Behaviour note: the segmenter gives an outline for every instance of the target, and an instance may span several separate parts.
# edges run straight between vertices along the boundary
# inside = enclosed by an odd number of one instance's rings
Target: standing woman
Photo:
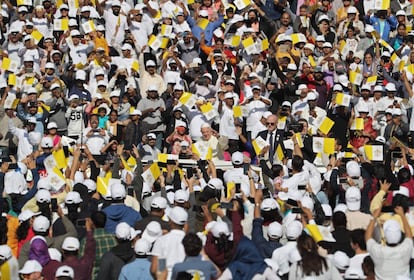
[[[316,243],[311,236],[307,235],[306,233],[302,233],[302,235],[298,237],[297,242],[297,247],[299,252],[301,256],[301,260],[291,265],[289,275],[289,280],[303,279],[308,277],[314,280],[324,279],[329,280],[342,280],[342,277],[334,265],[330,261],[318,254],[318,247]]]

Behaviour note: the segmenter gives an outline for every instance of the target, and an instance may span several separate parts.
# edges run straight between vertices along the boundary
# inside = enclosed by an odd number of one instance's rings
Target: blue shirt
[[[147,258],[137,258],[132,262],[127,264],[122,267],[118,280],[153,280],[153,276],[152,278],[150,271],[151,263]]]
[[[212,262],[208,261],[202,261],[201,255],[193,257],[187,257],[184,262],[178,263],[173,266],[172,275],[171,279],[176,279],[178,272],[185,272],[189,273],[194,276],[197,272],[200,279],[211,279],[217,277],[217,271]]]

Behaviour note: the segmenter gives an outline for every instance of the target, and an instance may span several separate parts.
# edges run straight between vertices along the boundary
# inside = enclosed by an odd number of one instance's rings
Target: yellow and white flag
[[[90,33],[96,30],[95,25],[93,21],[94,20],[90,20],[82,24],[82,27],[85,33],[86,34]]]
[[[333,138],[313,137],[313,142],[312,144],[313,152],[317,153],[321,153],[332,154],[335,152],[335,139]]]
[[[363,76],[362,74],[355,71],[349,71],[349,80],[352,84],[360,86],[363,80]]]
[[[323,134],[327,135],[333,126],[334,125],[334,121],[332,121],[329,117],[325,117],[318,126],[318,128]]]
[[[253,53],[257,51],[256,45],[255,42],[252,37],[248,37],[242,41],[242,44],[244,48],[245,49],[247,54],[251,55]]]
[[[352,123],[351,128],[350,126],[350,130],[363,130],[364,128],[364,122],[363,118],[355,118]]]
[[[141,176],[142,176],[144,181],[151,185],[156,181],[161,174],[160,169],[157,163],[153,163],[150,167],[143,172]]]
[[[341,93],[337,93],[336,96],[335,101],[337,105],[346,106],[344,107],[349,107],[351,100],[351,96],[347,94]]]
[[[179,100],[181,104],[185,105],[186,107],[190,109],[191,108],[194,106],[197,100],[197,98],[192,93],[188,92],[184,92],[180,98]]]
[[[257,155],[261,154],[260,153],[263,149],[264,148],[269,145],[262,137],[258,136],[257,138],[252,141],[252,143],[254,150],[256,154]]]
[[[233,2],[235,6],[236,6],[239,11],[243,10],[244,9],[250,5],[251,4],[250,0],[236,0]]]
[[[383,146],[381,145],[365,145],[364,148],[365,154],[367,158],[371,161],[383,161]]]
[[[218,114],[216,110],[213,106],[211,102],[207,102],[207,103],[200,106],[200,109],[201,111],[207,119],[208,120],[210,120],[218,116]]]
[[[377,81],[377,76],[375,75],[373,76],[371,76],[367,78],[365,84],[369,86],[375,86],[375,85]]]

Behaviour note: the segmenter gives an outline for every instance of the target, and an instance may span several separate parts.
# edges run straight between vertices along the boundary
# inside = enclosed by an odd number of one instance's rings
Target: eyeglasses
[[[266,125],[272,125],[272,126],[276,124],[272,122],[267,122]]]

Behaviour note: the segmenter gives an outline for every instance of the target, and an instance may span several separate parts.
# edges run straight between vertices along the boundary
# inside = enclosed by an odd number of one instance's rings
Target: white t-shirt
[[[413,249],[413,239],[405,238],[403,242],[395,247],[385,246],[381,245],[371,238],[367,242],[367,249],[375,265],[375,273],[376,279],[381,280],[395,279],[399,276],[406,277],[403,279],[410,279],[410,261]]]
[[[112,11],[106,11],[105,9],[103,16],[104,19],[106,24],[105,37],[107,41],[109,46],[112,46],[112,41],[114,38],[114,42],[119,43],[123,41],[125,36],[125,30],[128,30],[128,26],[127,21],[125,16],[121,14],[119,16],[115,16]],[[119,26],[118,31],[115,38],[114,37],[116,31],[116,27],[118,24],[118,20],[119,22]]]

